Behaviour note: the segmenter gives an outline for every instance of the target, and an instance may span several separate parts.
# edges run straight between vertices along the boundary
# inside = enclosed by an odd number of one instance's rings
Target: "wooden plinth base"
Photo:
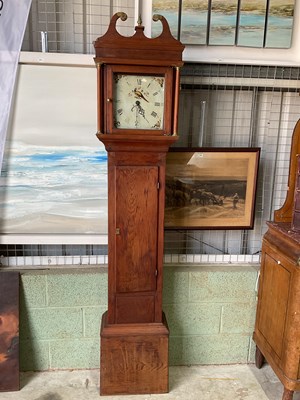
[[[121,324],[107,325],[106,313],[102,316],[101,331],[101,355],[100,378],[100,395],[135,394],[143,394],[168,393],[168,348],[169,332],[165,318],[162,323],[136,324]]]

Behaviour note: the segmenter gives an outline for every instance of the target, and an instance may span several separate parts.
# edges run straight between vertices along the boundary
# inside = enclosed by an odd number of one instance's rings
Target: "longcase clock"
[[[95,41],[98,97],[98,138],[104,144],[108,155],[108,310],[103,315],[101,325],[100,395],[158,393],[168,392],[168,349],[169,331],[162,307],[163,259],[166,152],[177,139],[177,129],[179,86],[179,69],[182,65],[182,54],[184,46],[171,35],[167,21],[161,16],[155,15],[153,19],[162,23],[163,30],[158,38],[146,38],[140,21],[136,27],[134,35],[130,37],[121,36],[115,27],[118,19],[124,20],[128,17],[123,13],[118,13],[113,16],[106,34]]]

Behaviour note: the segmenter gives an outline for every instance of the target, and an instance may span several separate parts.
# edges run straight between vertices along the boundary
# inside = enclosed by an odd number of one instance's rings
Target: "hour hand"
[[[139,98],[143,99],[144,100],[147,102],[149,102],[140,91],[135,88],[133,91],[136,97]]]

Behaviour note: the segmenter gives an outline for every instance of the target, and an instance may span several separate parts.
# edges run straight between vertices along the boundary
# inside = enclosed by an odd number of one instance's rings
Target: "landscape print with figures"
[[[253,223],[257,176],[260,150],[256,148],[227,149],[223,148],[215,148],[203,149],[199,148],[190,150],[174,149],[167,154],[166,185],[165,227],[169,229],[218,229],[253,228]]]
[[[211,14],[208,13],[208,0],[185,0],[182,4],[180,40],[185,44],[235,45],[255,47],[288,48],[291,46],[291,40],[293,24],[294,0],[251,0],[241,0],[239,10],[238,7],[238,0],[228,0],[224,1],[216,0],[211,0]],[[178,8],[179,0],[153,0],[153,12],[161,14],[167,18],[173,35],[177,36],[179,8]],[[159,28],[157,24],[153,23],[152,26],[153,36],[157,36]],[[210,28],[207,36],[207,22],[210,15]],[[266,27],[266,35],[264,38],[264,31]],[[269,16],[266,21],[266,14]]]

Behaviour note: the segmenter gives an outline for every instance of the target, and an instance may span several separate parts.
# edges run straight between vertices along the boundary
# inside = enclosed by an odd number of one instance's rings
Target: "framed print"
[[[165,224],[165,229],[253,229],[255,200],[260,150],[259,148],[202,148],[186,149],[174,148],[167,154]]]

